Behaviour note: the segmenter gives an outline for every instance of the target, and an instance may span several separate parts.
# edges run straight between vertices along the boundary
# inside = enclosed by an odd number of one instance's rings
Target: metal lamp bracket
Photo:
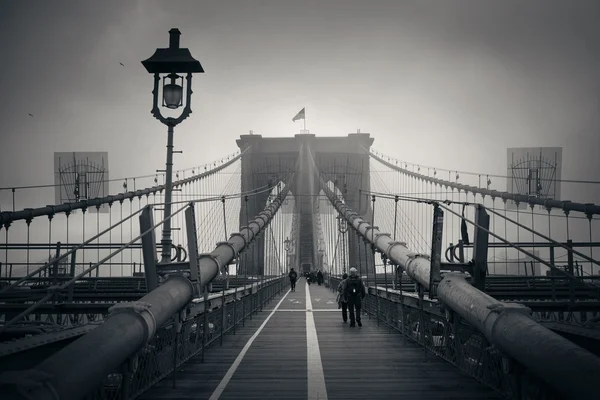
[[[192,73],[188,73],[186,78],[187,82],[186,99],[186,103],[184,109],[179,117],[175,118],[170,118],[172,117],[165,118],[162,114],[158,105],[158,95],[160,79],[159,73],[154,73],[154,87],[152,92],[153,96],[153,107],[151,111],[152,115],[157,119],[164,124],[168,126],[174,127],[180,123],[188,117],[192,113],[191,109],[192,81]]]

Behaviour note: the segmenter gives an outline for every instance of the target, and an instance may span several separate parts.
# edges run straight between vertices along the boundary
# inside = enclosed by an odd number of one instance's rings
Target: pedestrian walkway
[[[335,293],[323,286],[307,285],[305,279],[299,279],[295,292],[287,291],[276,298],[234,335],[227,335],[222,347],[215,345],[206,352],[204,364],[197,356],[179,369],[177,388],[173,390],[171,379],[165,379],[143,395],[142,399],[337,399],[500,399],[494,392],[463,373],[450,364],[432,355],[424,356],[424,349],[395,331],[383,326],[378,327],[376,321],[363,315],[363,327],[352,328],[342,322],[341,313],[335,302]]]

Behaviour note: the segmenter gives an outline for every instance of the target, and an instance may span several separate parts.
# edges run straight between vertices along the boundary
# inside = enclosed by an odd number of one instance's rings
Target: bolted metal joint
[[[430,260],[430,256],[426,254],[414,253],[410,253],[406,256],[411,260],[413,260],[419,258],[423,258],[429,260]]]
[[[254,238],[262,228],[262,226],[258,223],[256,219],[249,222],[248,227],[251,231],[253,235],[253,240]],[[251,223],[252,224],[256,225],[258,229],[257,228],[256,234],[250,227]],[[262,220],[264,224],[264,219],[263,221],[261,217],[261,222]]]
[[[494,313],[499,314],[507,312],[510,313],[518,313],[526,315],[531,315],[531,309],[519,303],[505,302],[503,303],[498,303],[489,305],[486,307]]]
[[[379,232],[381,233],[377,233],[373,236],[375,236],[375,241],[378,241],[380,237],[386,237],[390,239],[391,241],[391,235],[388,233],[383,233]]]
[[[251,232],[253,235],[253,231],[247,226],[241,226],[240,229],[239,233],[236,233],[235,235],[238,235],[244,238],[245,244],[249,243],[251,240],[250,241],[250,236]],[[243,235],[243,231],[246,230],[250,233],[247,233],[246,236]],[[234,235],[233,233],[231,236],[233,237]]]
[[[231,243],[227,242],[217,242],[217,247],[223,246],[228,247],[231,251],[233,255],[234,256],[230,258],[233,260],[239,257],[239,253],[236,249]],[[224,264],[221,268],[221,273],[225,273],[225,268],[227,268],[229,264]]]
[[[147,329],[146,329],[144,341],[145,343],[153,337],[157,328],[157,323],[153,314],[150,310],[151,308],[151,304],[139,301],[133,301],[135,302],[119,303],[109,308],[107,320],[113,316],[122,313],[128,313],[133,314],[142,319]]]
[[[402,246],[406,248],[407,248],[407,244],[404,242],[390,242],[390,243],[387,249],[386,248],[386,253],[389,254],[390,254],[393,248],[398,245]]]

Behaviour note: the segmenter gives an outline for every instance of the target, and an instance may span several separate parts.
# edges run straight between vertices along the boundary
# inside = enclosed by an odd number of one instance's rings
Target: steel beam
[[[374,244],[377,250],[385,254],[391,262],[402,267],[413,280],[429,290],[430,282],[430,256],[412,252],[407,248],[405,243],[396,242],[387,234],[382,233],[375,227],[373,227],[355,213],[340,200],[334,194],[327,186],[326,182],[321,177],[321,187],[326,195],[337,210],[360,235],[371,243]]]
[[[104,378],[118,367],[132,354],[139,350],[154,334],[157,328],[169,320],[173,313],[185,306],[192,298],[193,288],[189,280],[180,276],[172,276],[165,283],[136,302],[122,304],[112,307],[112,312],[102,325],[59,351],[38,365],[32,370],[20,373],[29,378],[29,384],[39,384],[39,386],[26,388],[22,383],[8,398],[51,400],[80,399],[90,391],[99,386]],[[7,380],[5,375],[3,382]]]
[[[116,201],[122,201],[128,199],[132,200],[137,197],[140,198],[145,195],[147,196],[164,191],[167,185],[161,185],[141,190],[131,191],[101,198],[90,199],[77,202],[68,203],[31,209],[25,209],[20,211],[6,212],[0,212],[0,226],[11,223],[18,220],[24,220],[41,216],[48,216],[68,212],[79,209],[85,209],[93,207],[99,207],[104,204],[110,205]],[[171,185],[175,188],[196,181],[221,170],[238,160],[247,150],[246,148],[230,160],[212,169],[185,179],[178,180]]]
[[[597,383],[600,379],[600,358],[541,325],[529,317],[530,309],[520,304],[512,303],[503,303],[476,289],[465,280],[463,274],[449,273],[444,277],[438,288],[439,299],[484,334],[489,341],[522,365],[570,398],[578,399],[589,398],[597,389]]]
[[[519,304],[500,302],[474,287],[466,281],[464,273],[449,273],[444,276],[437,289],[437,295],[442,303],[458,314],[486,336],[489,341],[515,360],[527,367],[535,374],[570,398],[589,398],[596,390],[596,383],[600,381],[600,358],[539,324],[529,317],[531,310]],[[321,177],[321,187],[338,212],[368,241],[395,263],[405,270],[410,277],[428,290],[430,281],[430,257],[410,252],[404,243],[393,242],[389,235],[379,233],[378,228],[372,227],[336,197]],[[565,364],[570,367],[565,371]]]
[[[549,199],[545,199],[524,195],[481,188],[474,186],[465,185],[441,179],[434,178],[407,170],[384,160],[370,152],[368,153],[371,157],[384,165],[392,169],[414,178],[425,181],[444,187],[455,189],[459,191],[469,192],[491,197],[493,199],[500,198],[504,201],[511,200],[517,203],[542,206],[548,209],[556,208],[561,209],[566,213],[573,211],[580,212],[591,218],[594,215],[600,215],[600,205],[589,203],[581,203]]]
[[[31,370],[7,372],[0,375],[0,383],[9,387],[3,399],[70,400],[81,399],[92,390],[97,389],[106,377],[140,349],[154,334],[157,328],[169,321],[172,316],[191,302],[195,291],[191,281],[179,275],[173,275],[164,283],[143,297],[138,301],[116,305],[111,308],[111,313],[102,325],[59,351]],[[232,234],[228,242],[220,243],[212,253],[199,256],[201,286],[205,287],[217,276],[222,266],[229,264],[267,225],[276,213],[288,192],[289,185],[240,233]]]

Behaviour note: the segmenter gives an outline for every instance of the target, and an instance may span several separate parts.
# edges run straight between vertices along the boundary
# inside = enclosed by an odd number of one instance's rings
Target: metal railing
[[[449,320],[438,301],[424,299],[422,305],[415,294],[406,294],[390,288],[368,287],[368,293],[363,302],[363,310],[382,324],[401,333],[404,340],[411,340],[424,347],[424,360],[431,353],[445,360],[480,382],[493,389],[506,398],[525,400],[557,400],[565,398],[543,381],[501,352],[492,344],[473,326],[456,314]],[[341,278],[331,276],[331,290],[336,290]]]
[[[123,400],[136,398],[160,381],[170,376],[175,388],[177,381],[177,368],[194,357],[201,357],[203,362],[206,350],[213,346],[223,346],[225,335],[230,334],[235,335],[238,327],[245,325],[245,320],[257,313],[277,295],[289,286],[288,278],[280,277],[209,295],[206,313],[203,299],[198,299],[191,308],[188,318],[183,323],[179,334],[173,322],[157,330],[153,338],[136,353],[131,356],[122,366],[106,377],[105,382],[95,391],[85,398],[89,400]]]

